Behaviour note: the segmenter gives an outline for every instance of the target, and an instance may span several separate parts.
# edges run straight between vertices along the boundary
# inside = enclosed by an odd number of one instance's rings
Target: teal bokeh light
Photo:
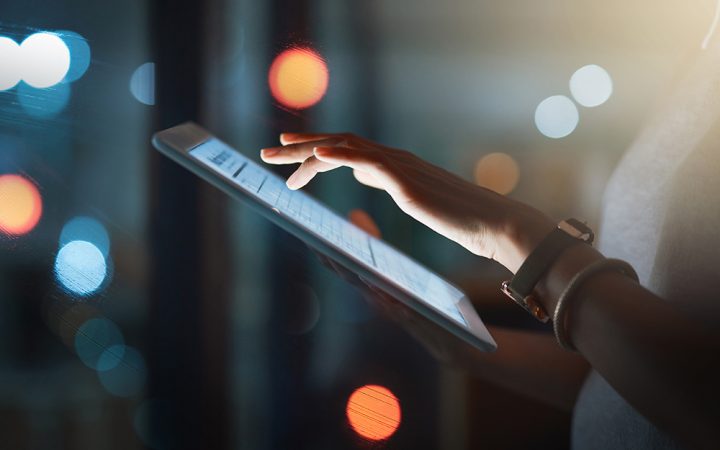
[[[77,216],[66,223],[63,228],[60,235],[59,243],[61,247],[72,241],[84,241],[89,242],[96,246],[107,260],[110,248],[110,239],[107,231],[103,225],[97,220],[93,218],[85,216]]]
[[[106,371],[115,368],[124,355],[124,340],[121,330],[111,321],[104,318],[92,318],[81,325],[78,329],[75,335],[74,346],[77,354],[81,361],[87,366],[95,370],[102,371]],[[117,353],[113,354],[114,358],[109,357],[101,358],[103,354],[113,347]]]
[[[67,30],[59,30],[55,32],[66,44],[70,52],[70,66],[66,75],[62,82],[65,83],[72,83],[82,77],[88,69],[91,61],[91,49],[86,39],[76,32]]]
[[[144,388],[146,377],[146,367],[145,362],[142,356],[137,350],[132,347],[123,345],[118,345],[108,348],[100,357],[98,365],[115,365],[111,370],[97,372],[100,382],[107,391],[114,395],[121,397],[129,397],[140,393]]]
[[[18,100],[23,109],[30,115],[43,118],[56,116],[59,113],[67,106],[71,95],[71,88],[69,84],[58,84],[52,87],[43,89],[35,88],[25,83],[20,83],[16,91]]]

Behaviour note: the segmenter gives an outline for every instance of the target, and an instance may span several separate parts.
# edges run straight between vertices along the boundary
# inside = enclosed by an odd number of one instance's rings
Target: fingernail
[[[277,148],[267,148],[261,150],[261,156],[264,157],[270,157],[275,155],[281,151]]]
[[[295,172],[287,179],[286,184],[287,187],[292,190],[296,190],[295,182],[297,178],[297,172]]]
[[[313,150],[313,154],[317,156],[320,156],[327,155],[330,151],[328,147],[314,147]]]

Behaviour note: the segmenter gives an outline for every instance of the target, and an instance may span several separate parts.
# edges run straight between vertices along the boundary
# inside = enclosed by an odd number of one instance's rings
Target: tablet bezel
[[[239,188],[233,185],[231,181],[207,167],[198,159],[190,155],[190,151],[212,138],[217,138],[194,122],[187,122],[180,125],[155,133],[152,139],[153,146],[162,153],[232,197],[245,203],[261,215],[323,254],[337,262],[400,301],[410,309],[430,320],[478,349],[489,352],[496,350],[497,345],[465,294],[456,305],[468,326],[464,327],[445,314],[393,281],[372,270],[331,243],[284,216],[258,199],[249,195]],[[451,283],[440,277],[445,282],[454,287]],[[228,145],[229,148],[242,153]]]

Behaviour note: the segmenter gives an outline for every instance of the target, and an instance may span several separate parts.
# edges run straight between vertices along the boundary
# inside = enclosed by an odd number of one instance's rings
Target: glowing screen
[[[231,181],[242,190],[297,224],[309,233],[314,234],[360,264],[368,268],[380,277],[391,281],[435,309],[463,326],[468,326],[457,306],[464,294],[438,276],[388,245],[363,231],[303,192],[289,190],[282,179],[245,157],[214,137],[190,151],[190,155]]]

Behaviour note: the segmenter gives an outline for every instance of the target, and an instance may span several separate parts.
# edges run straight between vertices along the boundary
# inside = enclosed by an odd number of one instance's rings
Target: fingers
[[[317,147],[314,151],[314,155],[318,160],[339,166],[347,166],[359,172],[363,172],[370,176],[374,181],[374,187],[388,191],[391,195],[394,193],[401,193],[404,189],[402,185],[400,177],[393,165],[389,164],[382,152],[375,150],[334,146],[335,147]],[[362,178],[369,181],[369,178],[361,175]]]
[[[368,173],[357,170],[353,170],[353,174],[357,181],[364,185],[378,189],[383,189],[382,187],[373,176]]]
[[[336,133],[280,133],[280,141],[282,145],[294,144],[322,140],[335,137],[336,138],[341,138],[346,136],[344,134]]]
[[[354,224],[369,234],[377,238],[381,238],[381,233],[377,225],[368,213],[363,210],[359,209],[353,209],[348,215],[349,220]]]
[[[314,156],[307,158],[289,178],[286,182],[287,187],[292,190],[300,189],[313,179],[318,172],[325,172],[339,167],[338,165],[322,161],[321,161]]]
[[[313,148],[319,146],[337,145],[340,139],[334,138],[332,139],[323,139],[304,142],[276,147],[265,148],[261,150],[261,159],[266,162],[272,164],[284,164],[301,163],[313,155]]]

